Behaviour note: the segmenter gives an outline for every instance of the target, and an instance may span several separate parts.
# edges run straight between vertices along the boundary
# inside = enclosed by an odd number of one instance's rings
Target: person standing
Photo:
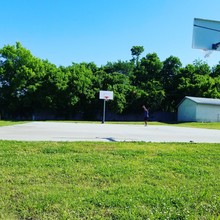
[[[144,110],[144,121],[146,127],[148,122],[149,116],[149,112],[147,108],[146,109],[145,105],[142,106]]]

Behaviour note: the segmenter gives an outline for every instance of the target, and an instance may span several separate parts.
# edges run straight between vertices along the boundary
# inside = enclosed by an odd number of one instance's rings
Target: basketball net
[[[109,100],[109,96],[104,96],[105,100],[108,101]]]
[[[213,52],[213,50],[209,50],[203,49],[202,52],[203,50],[204,58],[209,58],[210,56]]]

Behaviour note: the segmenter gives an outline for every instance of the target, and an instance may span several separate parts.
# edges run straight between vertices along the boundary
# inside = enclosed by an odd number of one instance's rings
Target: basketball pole
[[[106,103],[106,99],[104,99],[103,108],[103,115],[102,124],[106,123],[105,122],[105,113]]]
[[[106,111],[106,102],[109,100],[113,100],[113,91],[108,91],[100,90],[99,95],[99,99],[103,99],[103,114],[102,121],[103,125],[105,123]]]

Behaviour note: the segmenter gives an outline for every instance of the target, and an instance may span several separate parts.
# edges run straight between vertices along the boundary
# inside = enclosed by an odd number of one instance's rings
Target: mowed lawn
[[[136,143],[124,142],[118,143],[74,142],[34,142],[0,141],[0,219],[7,219],[127,219],[220,219],[220,144],[170,143]]]
[[[195,128],[214,129],[220,130],[220,122],[166,122],[168,123],[163,122],[152,121],[148,122],[149,125],[153,125],[164,126],[162,125],[168,126],[166,125],[173,126],[188,127]],[[0,127],[3,126],[8,126],[12,125],[28,123],[29,122],[34,122],[32,121],[14,121],[0,120]],[[104,123],[115,124],[119,124],[138,125],[142,125],[145,123],[138,121],[129,122],[113,121],[108,121]],[[67,121],[53,121],[51,122],[66,123],[96,123],[100,124],[100,121],[69,121],[65,120]],[[46,121],[49,122],[51,121]]]

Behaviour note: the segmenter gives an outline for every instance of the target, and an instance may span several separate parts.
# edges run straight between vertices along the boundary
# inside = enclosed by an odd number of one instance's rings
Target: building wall
[[[186,99],[179,105],[178,110],[178,121],[196,121],[196,112],[197,104],[194,102],[188,99]]]
[[[219,122],[220,120],[220,106],[216,105],[211,105],[199,104],[197,108],[196,117],[196,121],[203,122]]]

